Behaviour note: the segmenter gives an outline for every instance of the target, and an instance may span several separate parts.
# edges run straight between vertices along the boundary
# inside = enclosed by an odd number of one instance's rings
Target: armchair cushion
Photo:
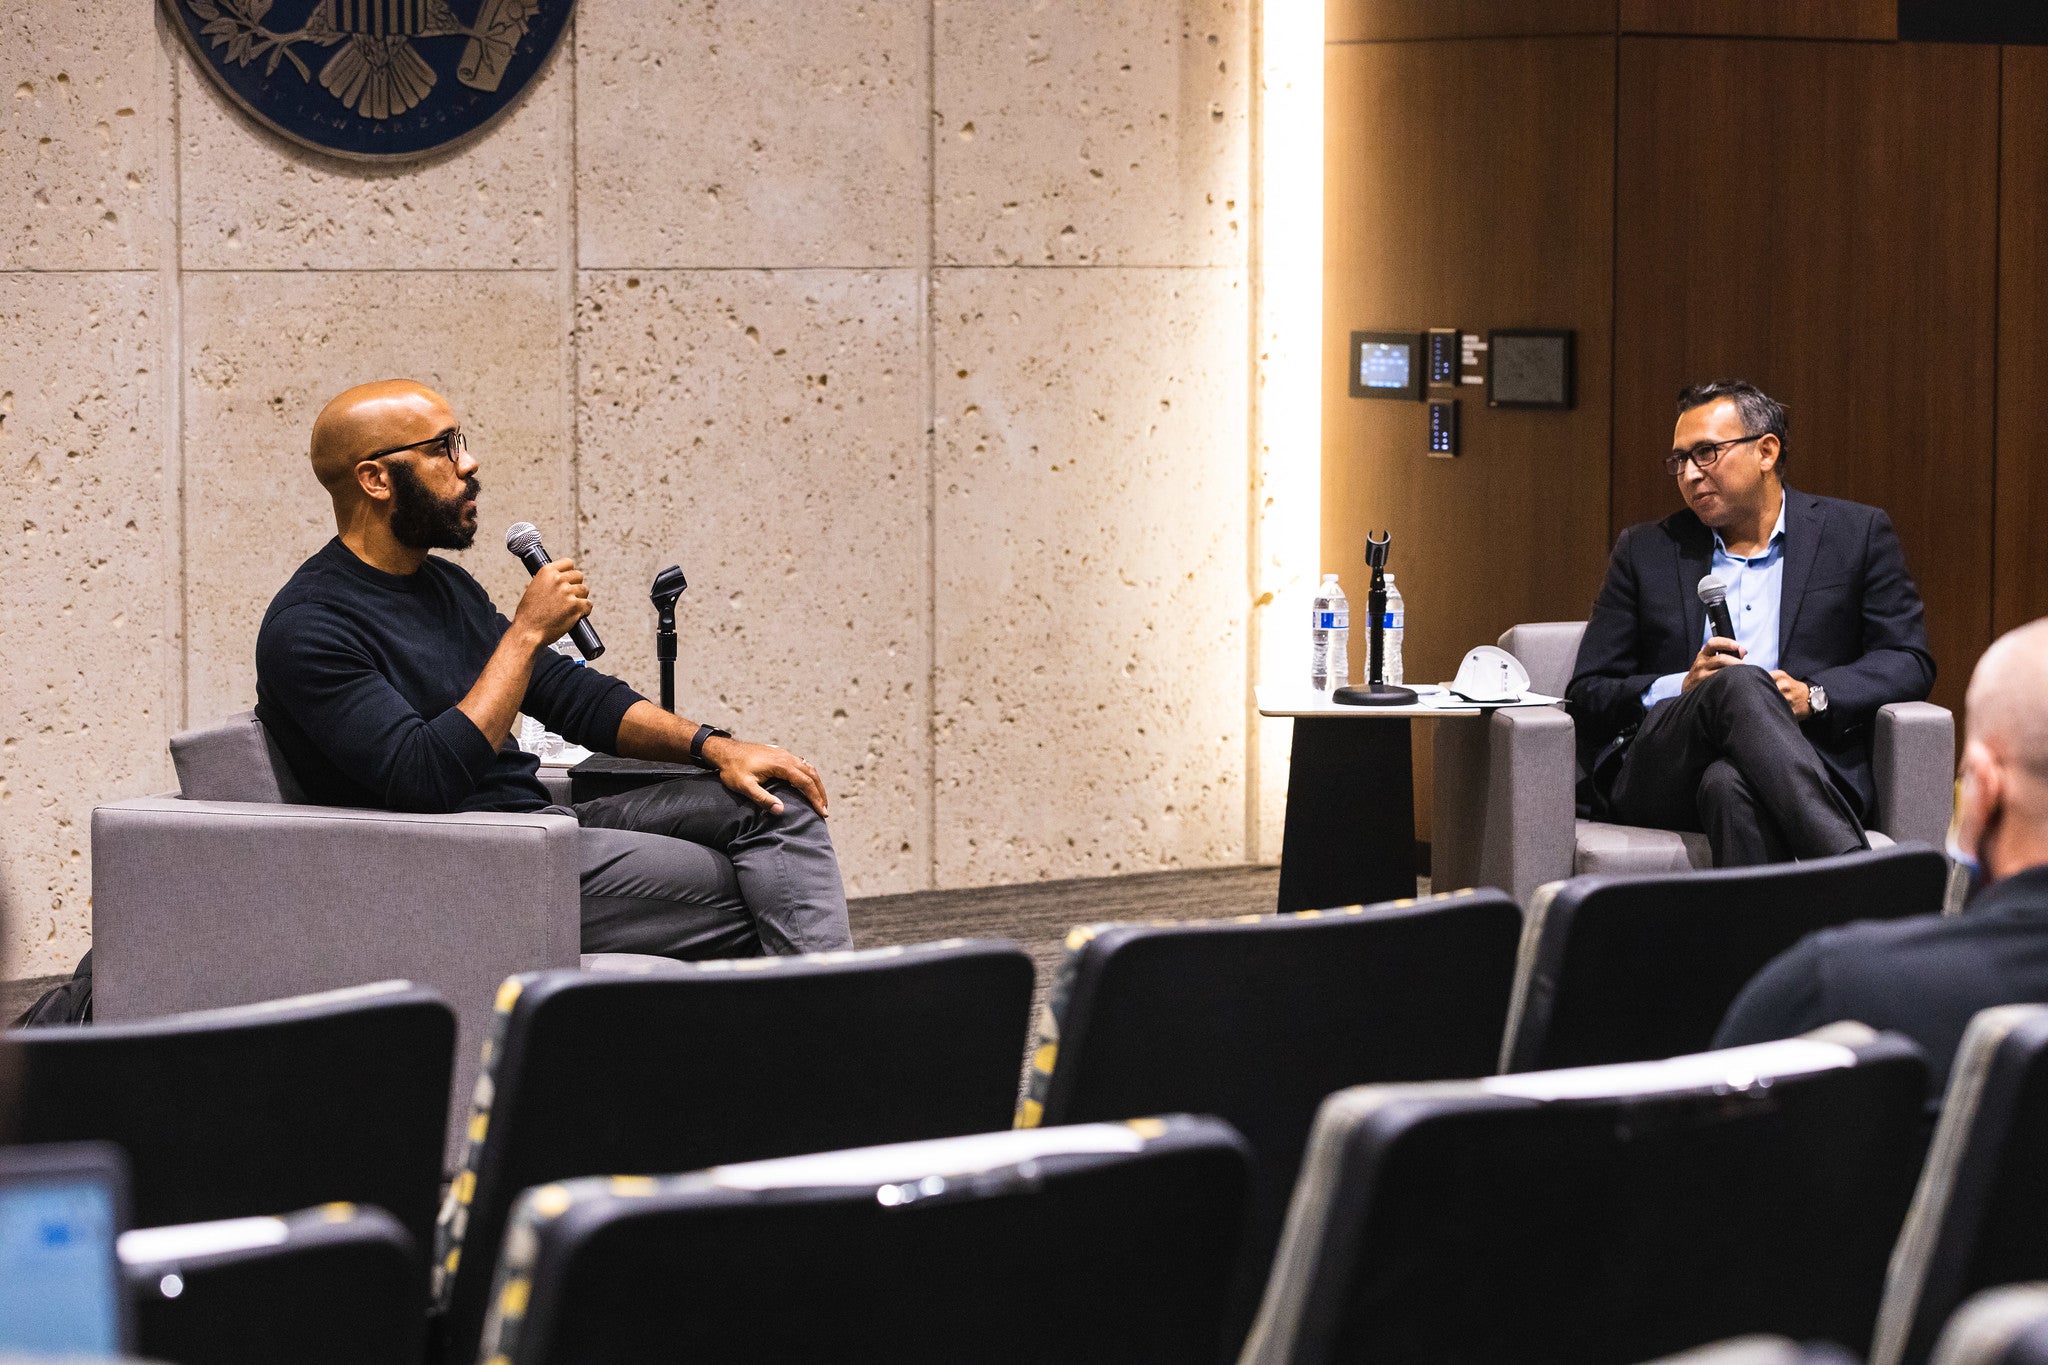
[[[1878,710],[1872,736],[1874,773],[1878,805],[1873,817],[1894,840],[1915,840],[1941,847],[1950,821],[1953,804],[1953,779],[1956,769],[1954,717],[1947,709],[1925,701],[1888,704]]]
[[[182,732],[171,739],[170,746],[182,796],[191,800],[303,804],[306,795],[263,726],[250,711],[229,717],[213,727]]]
[[[1583,621],[1530,623],[1517,625],[1499,637],[1498,645],[1519,660],[1528,672],[1533,690],[1548,696],[1564,696],[1575,669],[1578,650],[1587,624]]]

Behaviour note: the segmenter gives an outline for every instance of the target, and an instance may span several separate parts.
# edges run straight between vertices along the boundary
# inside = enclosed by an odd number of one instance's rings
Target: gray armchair
[[[179,734],[171,742],[181,793],[121,801],[95,808],[92,825],[94,1008],[96,1019],[119,1020],[255,1002],[398,977],[431,987],[452,1003],[459,1023],[453,1093],[470,1095],[500,984],[513,973],[580,965],[578,824],[570,816],[538,813],[414,814],[310,805],[259,723],[247,712],[208,729]]]
[[[1478,720],[1437,721],[1432,829],[1432,879],[1439,887],[1492,886],[1505,890],[1526,907],[1537,886],[1581,874],[1659,872],[1712,866],[1706,836],[1576,819],[1575,809],[1577,768],[1574,723],[1562,707],[1500,710]],[[1940,845],[1950,818],[1955,758],[1953,715],[1942,706],[1908,701],[1879,709],[1872,736],[1878,803],[1869,824],[1873,846],[1911,839]],[[1535,691],[1561,697],[1570,681],[1584,622],[1553,622],[1514,626],[1498,642],[1525,665]]]

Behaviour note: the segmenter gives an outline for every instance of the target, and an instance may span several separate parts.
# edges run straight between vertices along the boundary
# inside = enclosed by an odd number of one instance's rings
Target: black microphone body
[[[540,541],[537,531],[527,523],[519,523],[508,531],[507,546],[527,569],[530,575],[536,575],[552,561]],[[569,633],[573,644],[586,661],[594,660],[605,652],[605,647],[587,618],[577,621]]]
[[[1714,635],[1732,641],[1738,640],[1726,600],[1726,585],[1717,575],[1709,574],[1701,580],[1697,590],[1700,599],[1708,612]]]

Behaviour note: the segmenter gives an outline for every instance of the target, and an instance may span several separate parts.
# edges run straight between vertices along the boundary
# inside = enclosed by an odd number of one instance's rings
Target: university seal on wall
[[[429,152],[475,135],[505,110],[539,70],[563,31],[575,0],[160,0],[199,62],[242,109],[287,139],[355,159],[403,158]]]

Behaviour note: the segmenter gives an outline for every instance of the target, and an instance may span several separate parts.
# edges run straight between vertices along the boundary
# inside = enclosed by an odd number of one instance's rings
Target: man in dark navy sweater
[[[559,559],[534,576],[509,623],[469,573],[428,551],[468,548],[477,530],[478,464],[446,399],[417,383],[395,379],[351,388],[330,402],[315,421],[310,451],[314,472],[333,500],[339,534],[301,567],[271,602],[257,640],[257,714],[309,796],[319,803],[427,812],[540,810],[550,805],[535,759],[510,743],[511,729],[522,710],[588,749],[631,757],[700,763],[706,772],[579,805],[584,952],[642,952],[688,959],[850,948],[844,891],[826,825],[827,799],[817,770],[792,754],[671,715],[610,676],[574,664],[546,648],[592,610],[582,572]]]
[[[1765,967],[1733,1003],[1715,1041],[1717,1048],[1789,1037],[1844,1018],[1906,1033],[1920,1043],[1929,1059],[1935,1098],[1940,1096],[1966,1025],[1977,1011],[2001,1004],[2048,1002],[2048,618],[2002,636],[1980,660],[1967,695],[1967,739],[1962,757],[1950,854],[1989,881],[1959,916],[1858,923],[1811,934]]]

